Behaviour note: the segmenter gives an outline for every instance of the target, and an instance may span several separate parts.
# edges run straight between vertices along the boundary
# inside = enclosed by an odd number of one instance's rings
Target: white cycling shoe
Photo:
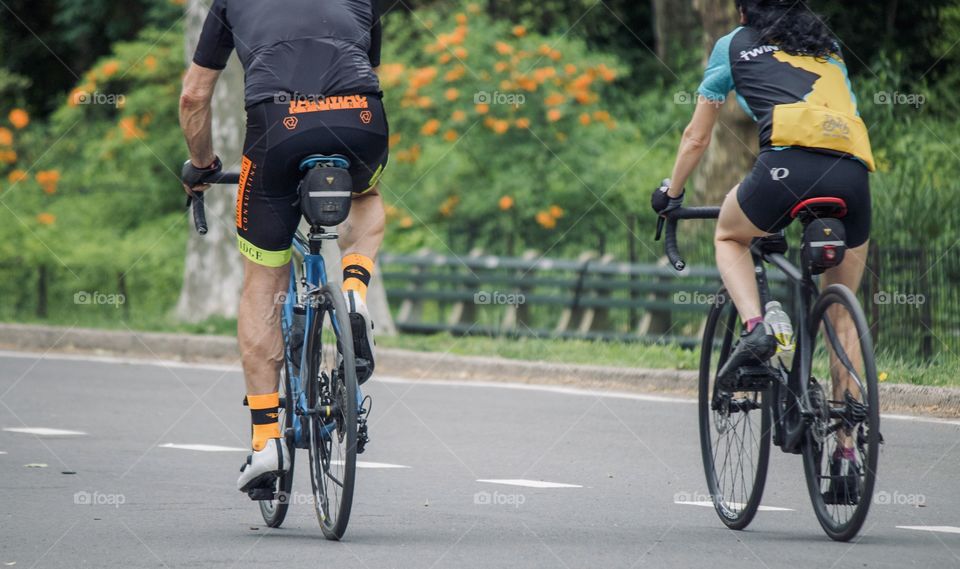
[[[358,381],[361,385],[372,376],[374,369],[374,349],[375,345],[373,331],[373,323],[367,305],[360,295],[354,290],[344,291],[344,296],[351,324]]]
[[[263,449],[251,453],[241,468],[241,473],[237,484],[239,491],[246,492],[252,489],[268,486],[272,488],[274,479],[285,472],[290,466],[290,452],[284,439],[280,438],[274,438],[269,440]]]

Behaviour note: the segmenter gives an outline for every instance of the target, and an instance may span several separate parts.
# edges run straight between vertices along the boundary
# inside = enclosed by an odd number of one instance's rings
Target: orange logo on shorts
[[[283,119],[283,124],[288,130],[292,130],[296,128],[298,123],[298,117],[288,116]]]
[[[360,112],[359,116],[362,123],[365,124],[370,124],[372,121],[372,112],[368,110],[365,110]]]

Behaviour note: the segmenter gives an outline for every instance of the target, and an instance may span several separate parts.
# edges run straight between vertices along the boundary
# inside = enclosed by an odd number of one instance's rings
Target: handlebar
[[[679,219],[715,219],[719,217],[720,207],[692,207],[690,208],[681,208],[668,212],[665,217],[659,217],[655,239],[659,241],[664,225],[666,225],[665,248],[669,261],[675,270],[681,271],[687,266],[679,252],[676,232]]]
[[[188,205],[192,205],[192,209],[195,227],[197,232],[202,235],[207,234],[208,228],[205,216],[204,201],[204,192],[197,192],[188,198]],[[207,184],[238,184],[240,179],[240,172],[219,172],[204,178],[200,183]]]

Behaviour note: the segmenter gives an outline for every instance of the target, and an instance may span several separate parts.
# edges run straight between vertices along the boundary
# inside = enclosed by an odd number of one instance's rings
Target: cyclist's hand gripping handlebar
[[[677,228],[679,219],[715,219],[719,217],[720,207],[693,207],[675,209],[658,218],[657,230],[655,240],[659,240],[664,226],[666,227],[665,248],[671,266],[677,271],[681,271],[687,266],[679,251],[677,240]]]
[[[212,168],[206,171],[200,170],[196,176],[189,179],[192,186],[198,185],[217,184],[238,184],[240,176],[237,172],[221,172],[219,166],[219,158],[216,163],[217,168]],[[192,210],[195,226],[198,233],[202,235],[207,233],[208,227],[205,215],[204,202],[204,192],[193,192],[188,196],[187,203],[188,207],[192,205]],[[184,177],[190,164],[189,161],[184,166]],[[184,183],[187,183],[188,179],[184,178]]]

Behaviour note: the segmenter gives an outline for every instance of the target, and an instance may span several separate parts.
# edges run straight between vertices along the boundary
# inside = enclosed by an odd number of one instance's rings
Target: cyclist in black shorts
[[[345,154],[350,161],[354,196],[350,217],[340,229],[339,245],[343,254],[344,293],[351,313],[358,355],[373,361],[372,323],[364,301],[385,226],[384,206],[376,185],[388,159],[388,127],[376,71],[380,61],[381,27],[374,0],[214,0],[204,24],[192,63],[185,75],[180,103],[180,120],[191,156],[184,170],[184,180],[196,180],[222,166],[212,147],[211,102],[215,85],[234,48],[244,68],[247,126],[236,207],[236,225],[240,252],[244,255],[244,281],[238,317],[238,336],[253,427],[252,452],[237,484],[242,491],[264,473],[284,470],[290,459],[278,425],[278,381],[283,352],[277,295],[287,291],[292,240],[301,216],[297,196],[300,160],[311,154]],[[187,193],[206,190],[206,186],[184,183]]]
[[[823,274],[823,286],[838,282],[858,291],[866,260],[871,218],[871,201],[868,176],[875,167],[866,125],[860,118],[838,41],[819,17],[797,0],[736,0],[743,25],[719,40],[710,56],[694,116],[683,136],[670,184],[653,192],[652,206],[659,215],[682,206],[684,185],[709,145],[722,103],[734,91],[742,108],[758,125],[761,149],[755,166],[742,183],[728,194],[722,206],[715,237],[717,264],[726,288],[745,326],[737,347],[717,376],[722,381],[746,363],[768,360],[775,353],[776,341],[764,324],[749,246],[753,238],[779,232],[792,221],[791,210],[803,200],[816,197],[833,197],[845,200],[849,213],[843,218],[849,248],[841,264]],[[845,440],[833,459],[839,471],[841,461],[855,459],[852,440]],[[839,335],[855,333],[851,323]]]

